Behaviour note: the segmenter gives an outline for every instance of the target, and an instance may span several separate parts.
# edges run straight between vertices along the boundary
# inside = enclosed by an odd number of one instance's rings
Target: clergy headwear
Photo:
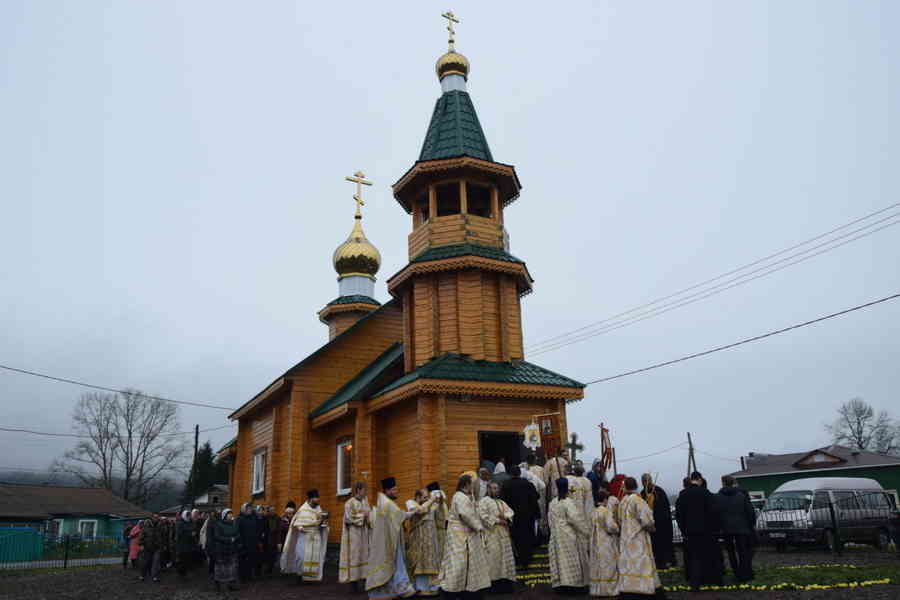
[[[428,492],[431,492],[440,490],[440,486],[438,482],[436,481],[428,484],[427,484],[426,488]]]
[[[556,480],[556,484],[558,492],[558,494],[561,498],[566,496],[568,492],[569,484],[568,479],[564,477],[561,477]]]
[[[316,489],[312,489],[307,492],[307,498],[319,498],[320,495],[318,490]]]
[[[520,466],[518,465],[514,465],[510,467],[509,472],[512,477],[520,477],[522,472]]]
[[[381,485],[383,490],[391,489],[397,487],[396,478],[394,477],[387,477],[381,481]]]

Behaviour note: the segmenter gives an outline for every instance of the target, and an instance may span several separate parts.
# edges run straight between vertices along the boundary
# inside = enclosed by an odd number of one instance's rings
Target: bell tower
[[[455,353],[474,360],[511,362],[523,359],[520,297],[531,291],[532,280],[523,261],[509,254],[509,241],[504,226],[503,212],[519,195],[521,185],[513,167],[494,160],[467,88],[470,66],[469,60],[455,50],[454,14],[448,12],[449,49],[435,63],[442,94],[436,102],[418,160],[393,186],[394,197],[412,218],[412,231],[408,237],[409,264],[388,281],[388,291],[403,302],[404,311],[404,340],[406,367],[408,372],[445,353]]]

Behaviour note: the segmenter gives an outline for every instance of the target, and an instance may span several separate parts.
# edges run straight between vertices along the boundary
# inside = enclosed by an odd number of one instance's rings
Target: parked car
[[[817,544],[833,551],[838,543],[852,542],[870,544],[886,549],[890,542],[890,522],[894,506],[892,496],[884,492],[879,483],[873,479],[824,477],[792,480],[779,487],[766,501],[757,518],[756,527],[760,543],[773,545],[780,550],[789,545]]]

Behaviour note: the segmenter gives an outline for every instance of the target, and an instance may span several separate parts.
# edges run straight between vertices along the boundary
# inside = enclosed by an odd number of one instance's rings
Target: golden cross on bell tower
[[[365,179],[365,174],[361,171],[356,171],[353,176],[346,176],[345,180],[356,183],[357,185],[357,192],[352,196],[356,202],[356,217],[361,219],[361,206],[366,205],[361,196],[363,185],[371,186],[372,182]]]
[[[455,16],[451,9],[441,15],[444,18],[448,21],[447,29],[449,33],[448,46],[449,44],[449,52],[454,52],[455,36],[455,31],[453,27],[454,23],[458,23],[460,22]]]

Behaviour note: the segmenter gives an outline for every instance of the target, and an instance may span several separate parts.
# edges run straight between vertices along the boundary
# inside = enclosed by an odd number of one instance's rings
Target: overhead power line
[[[56,437],[66,437],[73,438],[90,439],[92,436],[72,433],[61,433],[47,432],[21,428],[14,428],[0,427],[0,431],[7,432],[23,433],[33,435]],[[224,426],[198,430],[201,433],[215,431],[233,427],[236,425],[232,423]],[[159,437],[173,437],[181,435],[192,435],[196,432],[190,431],[177,432],[168,434],[163,434]]]
[[[617,463],[621,463],[631,461],[653,457],[674,450],[684,447],[688,442],[682,442],[671,447],[646,455],[621,459],[617,459]]]
[[[649,371],[729,349],[745,344],[757,341],[811,325],[856,311],[871,307],[882,303],[900,298],[900,293],[889,296],[801,323],[748,338],[732,343],[689,355],[611,376],[590,381],[585,385],[590,385],[607,382],[628,376]]]
[[[820,255],[891,226],[900,224],[900,219],[874,229],[788,263],[772,268],[776,264],[803,254],[817,247],[796,254],[756,270],[680,299],[632,316],[611,324],[597,331],[590,332],[577,337],[562,341],[532,353],[535,356],[595,337],[660,315],[719,294],[732,288],[740,286]],[[749,278],[745,277],[764,269],[769,270]]]
[[[787,254],[814,242],[898,207],[900,203],[895,203],[784,249],[701,282],[609,317],[529,345],[526,349],[536,353],[562,346],[576,335],[580,339],[587,338],[577,335],[584,331],[589,337],[592,332],[588,331],[598,326],[610,323],[631,314],[683,295],[687,292],[701,288],[756,266],[770,261],[774,258]],[[880,223],[899,216],[900,213],[895,213],[855,230],[830,239],[816,246],[801,251],[793,255],[763,266],[750,273],[746,273],[732,280],[740,279],[788,260],[794,257],[806,254],[818,248],[828,245],[859,232],[872,228]],[[696,294],[704,294],[710,290],[701,290]],[[729,283],[725,282],[712,287],[717,287]],[[681,302],[684,298],[674,301]]]
[[[212,408],[233,411],[235,408],[182,400],[178,400],[150,395],[130,390],[123,390],[84,382],[50,375],[0,364],[0,369],[50,380],[99,390],[123,394],[135,394],[144,398],[177,404],[208,408]]]

